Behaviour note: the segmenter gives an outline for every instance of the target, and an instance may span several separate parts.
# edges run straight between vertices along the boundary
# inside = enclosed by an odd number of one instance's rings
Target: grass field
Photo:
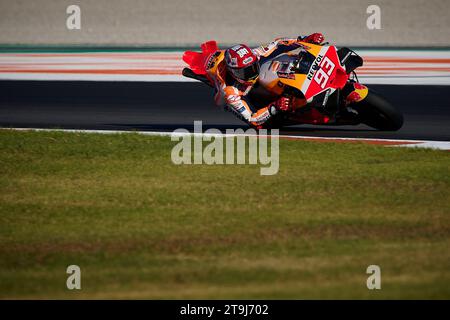
[[[169,154],[175,143],[164,137],[152,137],[135,134],[111,135],[0,131],[0,298],[293,298],[298,299],[321,298],[443,298],[450,299],[450,152],[350,144],[280,141],[280,170],[276,176],[261,176],[256,165],[173,165]],[[81,290],[66,290],[66,267],[72,263],[81,267]],[[368,290],[366,268],[373,264],[381,266],[381,290]]]

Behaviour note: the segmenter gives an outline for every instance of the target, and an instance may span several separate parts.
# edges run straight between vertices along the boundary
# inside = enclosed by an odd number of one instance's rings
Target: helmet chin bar
[[[257,79],[259,76],[259,72],[260,70],[258,61],[250,65],[243,68],[230,68],[231,73],[235,79],[242,83],[254,83]]]
[[[235,79],[235,80],[244,85],[253,85],[258,79],[258,77],[255,78],[250,80],[244,80],[236,78]]]

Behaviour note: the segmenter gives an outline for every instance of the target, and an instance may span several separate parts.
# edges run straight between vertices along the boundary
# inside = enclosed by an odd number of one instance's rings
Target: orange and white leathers
[[[216,91],[214,99],[216,104],[225,108],[231,111],[237,116],[254,127],[258,128],[262,128],[267,121],[272,117],[270,110],[270,106],[256,107],[252,110],[245,98],[255,83],[245,85],[240,83],[227,74],[226,66],[224,56],[225,50],[220,50],[210,58],[207,64],[207,74],[209,79],[214,83]],[[300,45],[298,43],[299,39],[283,38],[279,38],[264,46],[257,47],[251,50],[259,57],[260,61],[264,59],[269,59],[283,53],[297,49]]]

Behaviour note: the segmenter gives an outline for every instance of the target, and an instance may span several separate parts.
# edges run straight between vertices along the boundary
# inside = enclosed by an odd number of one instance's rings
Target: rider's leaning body
[[[247,46],[241,44],[225,50],[220,50],[213,54],[206,63],[206,70],[208,78],[213,82],[216,90],[215,97],[216,104],[224,107],[231,111],[237,116],[254,127],[261,128],[280,110],[287,110],[289,107],[289,99],[282,97],[273,103],[266,106],[255,106],[250,105],[246,96],[257,81],[259,74],[259,65],[266,59],[270,59],[280,54],[294,50],[300,47],[299,41],[318,44],[324,41],[323,35],[319,33],[315,33],[309,36],[294,39],[290,38],[279,38],[266,45],[251,49]]]

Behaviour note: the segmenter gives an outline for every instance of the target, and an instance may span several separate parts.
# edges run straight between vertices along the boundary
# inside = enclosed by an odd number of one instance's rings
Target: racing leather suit
[[[266,123],[276,114],[277,110],[272,104],[258,108],[255,106],[251,107],[246,97],[253,85],[247,85],[240,83],[227,73],[224,55],[225,50],[219,50],[211,56],[206,65],[207,76],[214,84],[216,90],[214,99],[216,104],[223,107],[254,127],[259,128],[263,128]],[[300,37],[295,39],[289,38],[278,38],[268,44],[252,49],[253,53],[258,56],[260,65],[266,60],[270,59],[280,54],[294,50],[300,47],[299,41],[303,41],[304,37]]]

